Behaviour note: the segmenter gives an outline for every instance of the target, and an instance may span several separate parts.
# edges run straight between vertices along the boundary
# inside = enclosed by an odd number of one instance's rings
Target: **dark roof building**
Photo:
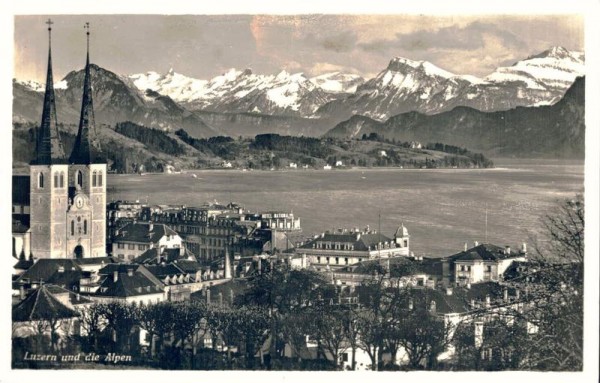
[[[12,318],[13,322],[24,322],[44,320],[55,319],[65,319],[80,316],[73,308],[67,306],[51,293],[52,288],[47,285],[43,285],[30,294],[22,301],[15,306],[12,311]]]

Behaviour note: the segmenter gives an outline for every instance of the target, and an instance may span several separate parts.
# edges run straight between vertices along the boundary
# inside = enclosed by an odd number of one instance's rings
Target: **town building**
[[[105,302],[110,301],[121,301],[129,303],[157,303],[166,300],[164,284],[145,267],[143,265],[129,264],[114,264],[106,266],[93,275],[89,282],[81,285],[81,293],[88,293],[89,298],[95,301]]]
[[[476,241],[472,248],[468,248],[466,243],[463,251],[442,259],[443,265],[443,278],[445,283],[449,285],[458,285],[463,286],[476,283],[492,281],[502,281],[504,273],[514,261],[527,261],[527,247],[525,242],[518,251],[512,251],[510,246],[501,247],[490,244],[480,244]]]
[[[158,249],[160,252],[163,249],[178,249],[181,253],[183,250],[183,245],[182,238],[173,230],[168,225],[156,223],[145,223],[138,222],[131,223],[115,231],[115,235],[112,242],[112,252],[113,256],[120,260],[127,261],[132,261],[150,249]]]
[[[393,239],[367,228],[362,231],[356,229],[352,231],[340,229],[334,232],[325,232],[295,249],[296,254],[306,254],[312,267],[318,271],[327,271],[331,269],[339,269],[351,265],[369,260],[405,256],[409,256],[409,235],[407,230],[402,224],[396,232]]]
[[[34,258],[76,258],[101,257],[105,255],[106,186],[107,164],[94,149],[90,141],[95,133],[89,54],[89,30],[88,33],[88,51],[86,59],[81,116],[73,150],[68,158],[65,155],[58,129],[53,81],[51,54],[51,46],[49,46],[47,73],[41,124],[37,135],[36,156],[30,165],[29,183],[30,233],[30,248]],[[52,30],[49,26],[49,37]]]

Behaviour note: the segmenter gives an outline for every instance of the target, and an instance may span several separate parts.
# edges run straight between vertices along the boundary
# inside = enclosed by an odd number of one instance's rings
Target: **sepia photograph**
[[[384,379],[414,379],[413,372],[571,372],[577,380],[590,367],[588,347],[598,347],[597,210],[597,169],[589,171],[591,154],[597,167],[597,133],[591,136],[589,90],[599,71],[586,65],[590,16],[580,12],[527,13],[403,12],[397,5],[392,12],[343,12],[270,12],[263,7],[254,12],[132,12],[30,11],[10,14],[12,59],[8,64],[13,86],[2,108],[13,122],[6,154],[12,199],[11,291],[2,292],[10,302],[10,352],[5,361],[14,374],[48,370],[261,371],[266,374],[304,371],[397,372]],[[591,205],[595,229],[588,229]]]

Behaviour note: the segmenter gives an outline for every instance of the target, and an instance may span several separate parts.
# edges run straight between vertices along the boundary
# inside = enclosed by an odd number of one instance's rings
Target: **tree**
[[[524,292],[517,309],[512,310],[511,314],[517,319],[527,324],[528,341],[523,347],[526,353],[522,360],[520,368],[539,370],[574,371],[581,370],[583,365],[583,281],[584,259],[584,202],[582,196],[578,195],[574,198],[563,202],[547,215],[543,221],[544,233],[543,240],[537,244],[526,269],[508,281],[514,288]],[[513,342],[519,342],[518,337],[513,337]]]
[[[79,317],[81,325],[87,337],[89,344],[93,346],[93,350],[98,350],[98,342],[101,332],[105,325],[105,323],[101,307],[97,304],[93,304],[78,310],[80,317]]]

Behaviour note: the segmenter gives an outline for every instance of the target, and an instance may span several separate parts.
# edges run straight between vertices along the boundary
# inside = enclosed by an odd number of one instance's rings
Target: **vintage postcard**
[[[10,353],[6,361],[11,379],[49,369],[68,380],[68,369],[78,374],[143,371],[144,379],[163,380],[169,370],[197,373],[255,371],[268,380],[299,379],[298,371],[345,372],[351,380],[370,372],[395,372],[413,380],[415,370],[456,378],[475,371],[552,372],[548,377],[597,378],[597,285],[597,201],[597,141],[597,113],[589,100],[597,96],[597,49],[590,44],[594,3],[571,10],[528,12],[459,8],[455,12],[429,8],[340,7],[336,10],[315,8],[198,9],[181,7],[145,11],[141,8],[29,8],[9,14],[12,87],[2,105],[12,123],[5,184],[11,184],[12,207],[11,290],[2,292],[10,301]]]

